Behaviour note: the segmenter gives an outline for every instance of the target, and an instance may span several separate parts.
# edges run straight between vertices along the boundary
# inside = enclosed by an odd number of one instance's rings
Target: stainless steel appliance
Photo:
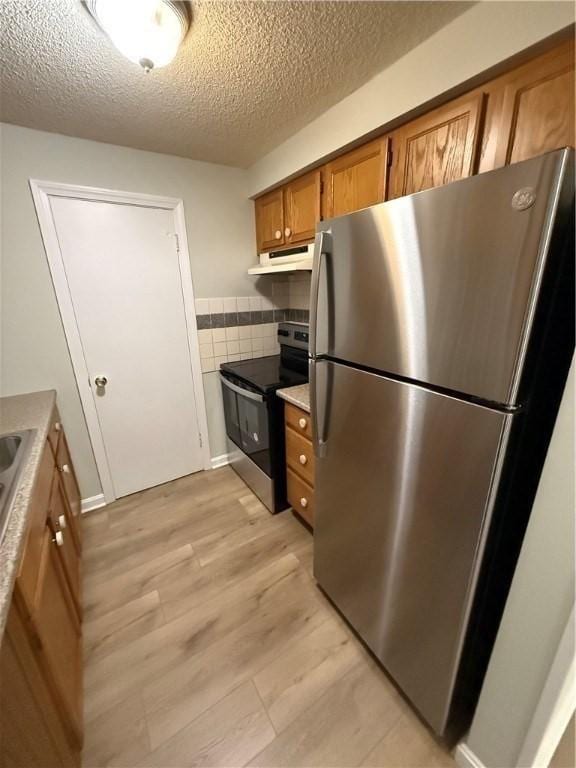
[[[435,732],[451,740],[462,733],[473,711],[516,561],[574,347],[573,151],[565,150],[320,223],[316,241],[312,287],[310,379],[316,465],[315,578]]]
[[[278,336],[281,354],[222,364],[220,368],[228,448],[231,466],[272,512],[278,512],[287,508],[284,433],[283,402],[274,393],[278,389],[308,382],[308,324],[286,322],[278,325]]]

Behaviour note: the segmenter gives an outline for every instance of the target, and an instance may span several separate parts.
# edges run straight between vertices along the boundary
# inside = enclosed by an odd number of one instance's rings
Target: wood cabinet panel
[[[284,215],[284,205],[283,190],[279,188],[255,200],[255,205],[257,238],[258,252],[265,252],[279,247],[285,244],[284,233],[285,226]]]
[[[499,123],[495,163],[496,167],[520,161],[566,146],[575,146],[575,132],[574,96],[575,90],[574,65],[574,45],[571,41],[517,69],[504,79],[501,115]]]
[[[63,720],[67,726],[72,744],[81,748],[82,740],[82,656],[80,626],[73,601],[51,529],[46,526],[42,553],[41,584],[37,607],[32,620],[34,632],[38,639],[45,662],[45,671],[63,713]]]
[[[403,126],[392,134],[393,160],[391,174],[391,197],[398,197],[445,184],[472,175],[474,171],[482,116],[483,94],[479,93],[471,98],[467,97],[445,105]]]
[[[310,415],[301,409],[287,402],[285,404],[285,420],[286,424],[299,434],[303,435],[310,440],[312,439],[312,431]]]
[[[338,216],[381,202],[385,199],[388,138],[384,137],[370,142],[335,159],[324,167],[325,191],[325,214],[327,218]]]
[[[54,706],[54,702],[36,657],[35,651],[18,610],[13,604],[10,610],[0,652],[0,767],[5,768],[55,768],[61,766],[71,767],[80,765],[80,752],[71,748],[66,738],[62,723]]]
[[[295,473],[291,469],[287,469],[287,495],[288,501],[291,506],[312,528],[314,524],[315,501],[313,488],[309,485]]]
[[[46,442],[40,463],[38,474],[30,504],[29,525],[24,552],[20,565],[17,578],[20,592],[24,600],[29,615],[33,609],[38,582],[40,563],[40,558],[48,515],[51,490],[55,474],[55,464],[51,446]]]
[[[314,480],[315,458],[311,441],[298,434],[288,426],[286,429],[286,461],[289,468],[299,475],[310,485],[314,485]]]
[[[284,190],[285,220],[285,243],[294,245],[314,240],[316,224],[320,219],[321,185],[321,172],[317,170],[302,176],[287,184]]]

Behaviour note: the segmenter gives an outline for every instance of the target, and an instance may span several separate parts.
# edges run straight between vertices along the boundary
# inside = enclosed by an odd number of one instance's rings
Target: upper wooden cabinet
[[[320,218],[321,184],[321,174],[318,169],[300,177],[282,187],[256,199],[255,206],[258,252],[264,252],[279,248],[299,245],[313,240],[315,235],[315,227]]]
[[[264,252],[280,247],[284,245],[284,231],[285,227],[284,216],[283,190],[279,188],[255,200],[256,223],[258,252]]]
[[[476,151],[479,139],[484,95],[480,93],[442,106],[403,126],[392,134],[392,146],[393,158],[391,176],[392,181],[390,197],[398,197],[445,184],[472,175],[475,170]]]
[[[575,112],[574,42],[570,40],[476,87],[464,95],[402,125],[390,134],[369,142],[332,160],[321,169],[304,175],[256,200],[256,219],[259,251],[264,251],[313,240],[315,225],[320,218],[333,218],[393,198],[417,192],[520,161],[575,143]]]
[[[302,176],[287,184],[284,190],[284,206],[285,228],[284,233],[285,243],[293,245],[309,242],[314,239],[316,225],[320,218],[321,186],[321,172],[317,170]]]
[[[325,193],[325,218],[342,215],[381,202],[385,199],[388,138],[384,137],[368,143],[337,158],[326,165],[324,169]]]
[[[574,43],[571,41],[516,69],[505,78],[501,112],[497,130],[495,167],[520,161],[566,146],[574,146],[575,136],[574,94],[575,90],[574,63]]]

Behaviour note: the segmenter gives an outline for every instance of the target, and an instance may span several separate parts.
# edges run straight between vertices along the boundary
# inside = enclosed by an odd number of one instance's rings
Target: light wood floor
[[[313,583],[312,572],[312,536],[288,511],[273,517],[229,468],[197,474],[129,497],[84,518],[85,766],[156,766],[160,768],[194,766],[378,766],[390,768],[435,768],[455,766],[450,757],[439,747]]]

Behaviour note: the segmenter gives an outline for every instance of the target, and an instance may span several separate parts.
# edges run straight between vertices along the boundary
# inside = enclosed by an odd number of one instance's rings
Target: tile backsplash
[[[310,273],[298,274],[267,280],[263,287],[269,295],[253,297],[236,297],[196,299],[195,306],[202,371],[206,373],[219,370],[220,363],[278,354],[279,348],[277,337],[278,322],[284,321],[309,322]]]

